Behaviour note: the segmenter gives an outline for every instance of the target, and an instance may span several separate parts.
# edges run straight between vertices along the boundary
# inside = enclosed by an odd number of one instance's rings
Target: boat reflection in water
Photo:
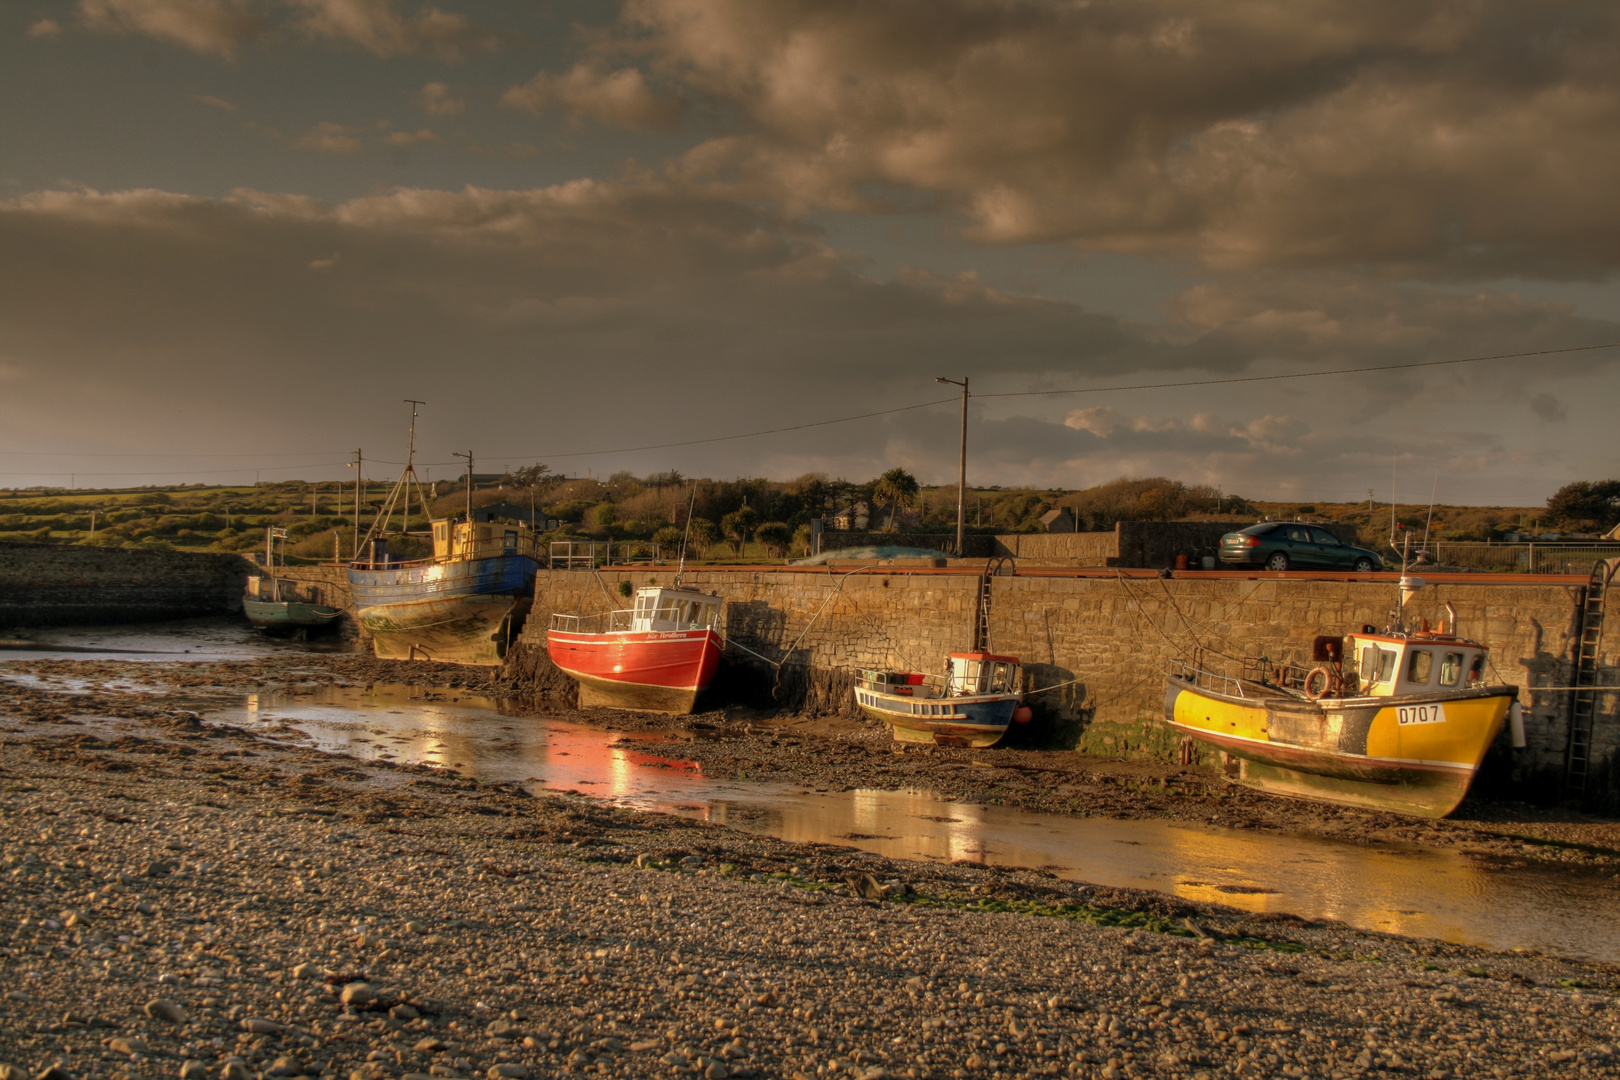
[[[379,684],[372,690],[332,687],[306,693],[257,695],[236,714],[214,713],[222,721],[257,719],[297,726],[322,748],[367,757],[439,764],[479,778],[589,795],[616,804],[698,818],[792,841],[845,845],[900,859],[1042,868],[1070,881],[1147,889],[1246,910],[1340,920],[1357,927],[1504,948],[1524,946],[1563,956],[1620,962],[1620,924],[1612,918],[1613,886],[1605,878],[1557,869],[1514,868],[1465,854],[1392,844],[1369,846],[1304,835],[1265,833],[1159,820],[1131,821],[1040,814],[947,801],[923,790],[812,791],[796,785],[705,776],[676,740],[633,737],[564,722],[535,701],[515,707],[449,690],[425,690]]]

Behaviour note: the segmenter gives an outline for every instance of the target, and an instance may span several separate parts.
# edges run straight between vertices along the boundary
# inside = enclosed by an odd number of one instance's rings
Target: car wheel
[[[1289,559],[1286,553],[1280,552],[1275,552],[1269,556],[1266,562],[1266,569],[1274,571],[1286,571],[1289,567]]]
[[[1372,572],[1373,566],[1372,560],[1366,557],[1362,557],[1355,560],[1354,569],[1356,572],[1365,573]]]

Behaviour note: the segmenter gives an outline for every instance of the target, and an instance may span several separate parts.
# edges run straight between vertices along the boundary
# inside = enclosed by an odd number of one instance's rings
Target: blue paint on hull
[[[1003,737],[1021,700],[1021,694],[946,698],[917,698],[905,695],[894,695],[859,688],[856,692],[857,705],[869,716],[890,725],[896,741],[970,746],[977,749],[992,746]],[[949,711],[942,714],[927,714],[918,710],[945,706]]]
[[[360,625],[373,637],[376,656],[391,659],[424,659],[489,666],[500,664],[518,619],[526,614],[531,602],[537,561],[523,554],[462,561],[380,569],[351,569],[348,575]]]

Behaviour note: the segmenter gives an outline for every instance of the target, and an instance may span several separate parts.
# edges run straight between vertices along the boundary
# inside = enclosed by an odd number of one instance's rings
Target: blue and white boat
[[[431,559],[391,562],[386,555],[351,567],[348,574],[358,622],[372,638],[378,658],[422,659],[483,666],[500,665],[531,607],[536,570],[540,566],[538,544],[527,525],[437,520],[433,521],[434,555]]]
[[[1015,657],[976,651],[948,655],[945,675],[869,670],[860,671],[855,682],[855,701],[865,715],[890,725],[895,741],[978,748],[990,747],[1000,740],[1012,722],[1026,723],[1033,717],[1030,709],[1022,704],[1021,662]]]
[[[356,539],[355,557],[347,573],[358,625],[373,638],[375,656],[386,659],[425,660],[484,666],[501,665],[531,606],[536,572],[541,564],[538,542],[531,525],[476,519],[473,506],[473,453],[456,454],[467,459],[466,519],[433,518],[414,468],[414,431],[418,401],[408,400],[413,406],[405,469],[382,505],[364,541]],[[394,561],[387,551],[386,536],[396,508],[402,513],[399,535],[411,535],[411,496],[413,490],[432,534],[432,558]],[[357,471],[356,511],[359,507],[359,475]]]

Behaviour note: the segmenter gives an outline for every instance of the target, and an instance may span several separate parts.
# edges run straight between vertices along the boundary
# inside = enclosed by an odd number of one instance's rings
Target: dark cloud
[[[679,164],[682,174],[795,208],[882,211],[873,184],[941,194],[967,219],[969,237],[1000,244],[1057,239],[1120,252],[1188,252],[1214,267],[1373,264],[1400,274],[1483,277],[1604,275],[1620,262],[1620,204],[1608,196],[1620,177],[1620,9],[1610,6],[1465,0],[1418,5],[1384,0],[1278,5],[1267,0],[1059,3],[916,0],[857,5],[827,0],[628,0],[622,42],[663,76],[749,121],[690,150]]]
[[[1293,371],[1335,363],[1454,357],[1490,341],[1498,351],[1574,343],[1620,329],[1580,319],[1566,305],[1529,303],[1516,297],[1373,285],[1331,275],[1234,277],[1184,293],[1171,331],[1142,327],[1066,303],[1005,293],[968,274],[946,277],[915,271],[883,283],[793,219],[655,179],[613,183],[582,181],[522,191],[398,189],[331,205],[302,196],[243,191],[221,201],[159,191],[41,192],[0,205],[0,421],[21,445],[168,448],[393,444],[396,398],[425,397],[433,407],[429,441],[517,459],[554,456],[554,466],[790,475],[812,469],[865,477],[900,462],[937,481],[954,474],[952,407],[744,442],[598,458],[570,455],[707,437],[889,408],[941,396],[932,376],[970,373],[979,392],[1179,378],[1238,370]],[[1287,472],[1287,484],[1336,483],[1367,471],[1357,454],[1386,461],[1390,439],[1466,455],[1465,471],[1521,476],[1512,454],[1533,452],[1498,432],[1502,412],[1541,384],[1586,373],[1589,405],[1595,360],[1553,369],[1475,370],[1260,387],[1161,396],[1150,410],[1134,398],[982,398],[975,406],[973,469],[980,482],[1073,483],[1144,471],[1232,485]]]
[[[427,6],[405,14],[393,0],[78,0],[79,25],[99,33],[137,34],[205,54],[233,60],[245,43],[276,34],[351,46],[380,57],[426,54],[457,62],[471,53],[492,51],[498,39],[462,15]]]

